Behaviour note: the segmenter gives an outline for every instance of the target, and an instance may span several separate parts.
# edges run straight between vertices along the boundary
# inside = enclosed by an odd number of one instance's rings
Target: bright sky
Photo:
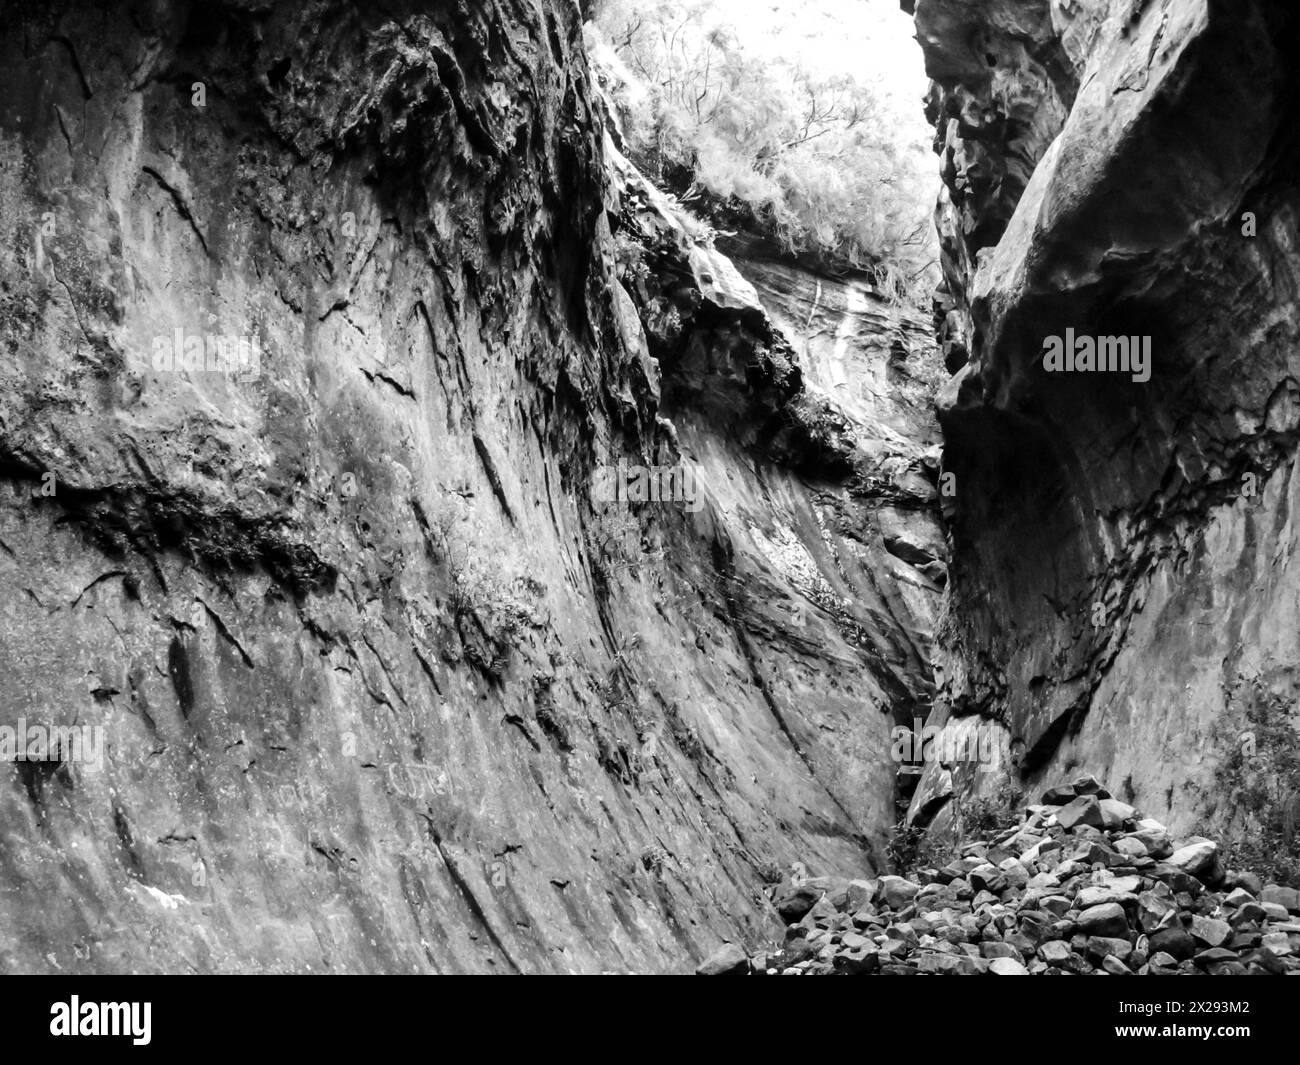
[[[898,0],[713,0],[719,20],[731,24],[746,50],[799,54],[806,60],[812,59],[827,72],[852,74],[860,81],[878,85],[909,130],[916,129],[917,136],[927,141],[932,133],[922,114],[922,97],[928,87],[921,50],[913,38],[913,20],[900,10]]]

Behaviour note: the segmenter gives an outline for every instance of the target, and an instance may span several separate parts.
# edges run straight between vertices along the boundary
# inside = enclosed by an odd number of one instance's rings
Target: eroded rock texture
[[[1000,723],[1028,781],[1060,776],[1079,764],[1117,783],[1124,798],[1179,829],[1230,813],[1214,795],[1213,772],[1261,698],[1294,705],[1298,681],[1296,534],[1298,379],[1295,17],[1288,4],[1213,0],[991,0],[979,3],[916,0],[914,16],[934,86],[929,102],[948,190],[939,209],[947,290],[939,310],[945,356],[955,376],[940,396],[945,472],[956,474],[951,569],[939,715],[980,715]],[[1043,372],[1043,340],[1068,328],[1089,335],[1144,335],[1152,338],[1153,375],[1144,385],[1123,374]],[[954,785],[934,766],[912,815],[932,816]],[[986,787],[987,774],[956,787]]]
[[[930,704],[929,644],[943,569],[933,512],[936,463],[919,373],[920,331],[849,283],[822,288],[763,266],[751,285],[606,152],[574,5],[563,0],[356,4],[338,1],[89,4],[0,4],[0,493],[1,722],[101,726],[108,742],[102,769],[53,762],[0,764],[0,969],[7,971],[568,971],[686,969],[726,939],[755,944],[780,927],[762,889],[798,859],[813,873],[875,870],[895,810],[889,727]],[[701,506],[615,508],[591,498],[592,473],[601,462],[676,463],[698,464]],[[163,365],[175,335],[261,352],[253,373]],[[818,394],[828,358],[845,369],[850,399]],[[757,305],[754,286],[775,299],[771,319]]]
[[[682,450],[703,476],[718,567],[729,580],[728,610],[748,648],[756,636],[782,653],[755,673],[774,714],[799,706],[797,743],[852,768],[835,793],[872,827],[892,827],[898,765],[891,753],[893,729],[927,716],[933,693],[931,640],[946,570],[937,503],[937,426],[931,413],[936,362],[925,326],[915,315],[889,305],[861,278],[816,276],[773,257],[757,240],[730,240],[734,264],[704,232],[620,160],[621,239],[633,252],[620,256],[621,275],[663,374],[663,412],[671,417]],[[867,806],[851,806],[853,776],[867,783]]]

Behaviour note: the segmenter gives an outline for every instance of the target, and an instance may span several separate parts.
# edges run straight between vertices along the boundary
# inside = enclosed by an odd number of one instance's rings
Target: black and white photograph
[[[1287,1016],[1271,986],[1217,978],[1300,974],[1300,9],[1293,0],[0,0],[0,975],[21,978],[30,1046],[157,1047],[198,995],[254,1008],[268,994],[427,996],[450,984],[358,980],[372,976],[1203,976],[1197,984],[1084,983],[1090,1039],[1147,1050],[1198,1040],[1225,1054]],[[922,989],[930,1003],[1064,1006],[1076,991],[981,983]],[[876,982],[866,994],[883,1013],[917,998],[915,986]],[[755,1001],[709,983],[690,985],[700,1003]]]

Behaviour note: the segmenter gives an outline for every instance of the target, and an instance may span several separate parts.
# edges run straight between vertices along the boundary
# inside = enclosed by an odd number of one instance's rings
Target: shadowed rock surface
[[[1082,767],[1116,783],[1120,795],[1182,832],[1209,819],[1237,833],[1243,825],[1213,777],[1262,702],[1293,709],[1297,696],[1296,530],[1298,375],[1295,17],[1290,4],[1210,0],[918,1],[911,5],[933,85],[928,104],[947,190],[938,209],[947,285],[936,315],[951,379],[939,397],[946,473],[954,473],[948,623],[942,631],[936,722],[977,714],[1000,728],[1025,782],[1032,785]],[[1146,384],[1119,373],[1045,373],[1043,340],[1069,328],[1081,335],[1150,337],[1153,367]],[[958,773],[956,785],[934,764],[913,803],[913,818],[933,818],[951,793],[992,786],[988,775]]]

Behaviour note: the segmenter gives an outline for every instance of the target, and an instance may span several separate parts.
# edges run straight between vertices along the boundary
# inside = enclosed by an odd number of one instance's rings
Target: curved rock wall
[[[999,725],[1027,783],[1062,776],[1078,765],[1121,784],[1122,796],[1179,830],[1233,814],[1215,793],[1214,775],[1261,697],[1294,706],[1297,690],[1295,529],[1298,340],[1295,17],[1286,4],[1208,0],[954,3],[918,0],[914,15],[934,85],[931,96],[948,191],[941,208],[947,290],[939,310],[951,379],[940,397],[945,472],[955,475],[950,588],[938,717],[979,715]],[[1117,373],[1045,371],[1044,340],[1071,328],[1077,335],[1150,337],[1150,380]],[[930,817],[955,785],[935,766],[911,812]],[[988,777],[975,774],[955,790],[988,788]]]

